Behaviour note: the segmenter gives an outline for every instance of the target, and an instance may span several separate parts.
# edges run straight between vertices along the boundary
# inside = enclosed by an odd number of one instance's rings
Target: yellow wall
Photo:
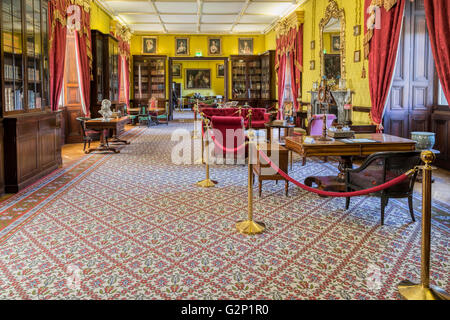
[[[96,30],[98,30],[103,33],[108,34],[110,33],[110,24],[113,19],[102,9],[97,5],[95,1],[91,1],[91,9],[90,13],[91,13],[90,19],[91,25],[91,29]]]
[[[208,57],[208,37],[218,37],[222,38],[222,53],[221,57],[227,57],[238,54],[238,38],[253,38],[254,54],[259,54],[265,52],[266,44],[264,35],[185,35],[155,35],[150,34],[146,35],[133,35],[131,39],[131,55],[142,55],[142,37],[157,37],[157,50],[156,55],[166,55],[169,57],[175,57],[175,37],[189,37],[189,43],[190,57],[195,56],[197,51],[202,51],[203,57]],[[231,71],[229,71],[229,93],[231,97]],[[169,93],[168,82],[167,85],[166,96],[168,97]],[[195,92],[200,92],[199,90],[195,90]]]
[[[353,34],[353,26],[355,26],[357,2],[360,1],[361,5],[361,24],[364,25],[364,0],[356,0],[352,1],[344,0],[337,0],[339,7],[345,9],[346,23],[346,44],[345,48],[346,56],[347,86],[355,92],[353,102],[355,106],[371,106],[368,79],[361,79],[363,65],[363,61],[356,63],[353,62],[353,56],[356,49],[356,40]],[[319,26],[320,21],[324,16],[328,0],[316,0],[315,31],[315,36],[312,35],[313,11],[312,9],[313,1],[311,0],[301,6],[298,10],[305,10],[304,35],[304,41],[303,45],[304,49],[304,66],[302,92],[302,101],[310,101],[310,95],[308,92],[312,87],[312,82],[320,80],[320,57],[319,53],[320,49]],[[362,113],[354,112],[353,117],[354,122],[363,123],[370,123],[367,113]],[[310,43],[313,39],[316,43],[316,47],[314,56],[311,55]],[[316,66],[315,70],[310,70],[309,65],[312,58],[316,61]],[[363,35],[359,37],[361,50],[363,50]],[[365,62],[365,67],[367,71],[367,62]]]
[[[224,77],[218,78],[217,75],[217,64],[223,64],[223,61],[177,61],[176,63],[182,63],[182,78],[173,78],[174,82],[181,83],[182,93],[183,97],[197,92],[204,96],[215,96],[219,95],[224,96]],[[185,90],[186,78],[186,69],[211,69],[211,89],[199,89]]]

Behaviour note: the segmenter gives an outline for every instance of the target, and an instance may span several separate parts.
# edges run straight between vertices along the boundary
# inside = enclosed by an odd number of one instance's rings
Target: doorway
[[[169,107],[170,112],[169,116],[172,121],[175,108],[179,102],[176,100],[182,98],[183,100],[197,92],[204,96],[223,96],[223,102],[228,100],[229,85],[228,58],[224,57],[169,57]],[[223,78],[218,69],[218,65],[223,65]],[[173,69],[174,65],[178,65],[175,74]],[[205,78],[205,80],[200,80],[196,81],[197,78]]]

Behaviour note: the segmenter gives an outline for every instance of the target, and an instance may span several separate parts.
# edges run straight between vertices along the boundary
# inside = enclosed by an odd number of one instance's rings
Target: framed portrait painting
[[[180,63],[174,63],[172,66],[172,74],[173,78],[181,78],[182,76],[182,64]]]
[[[361,50],[356,50],[358,51],[354,51],[354,62],[356,63],[361,61]]]
[[[190,54],[189,51],[189,38],[181,38],[177,37],[176,39],[175,37],[175,55],[178,56],[186,56]]]
[[[142,52],[145,54],[155,54],[157,51],[157,38],[155,37],[142,37],[142,42],[143,40],[142,47]]]
[[[216,76],[217,78],[221,78],[224,77],[225,72],[224,65],[225,64],[217,64],[217,71]]]
[[[239,38],[238,41],[239,54],[242,55],[249,55],[253,54],[253,38]]]
[[[222,53],[222,42],[221,38],[214,38],[210,37],[209,39],[208,37],[208,55],[214,56],[221,55]]]
[[[185,84],[185,89],[210,89],[211,87],[211,69],[186,69]]]
[[[331,36],[331,40],[332,50],[335,51],[340,51],[341,49],[340,36]]]

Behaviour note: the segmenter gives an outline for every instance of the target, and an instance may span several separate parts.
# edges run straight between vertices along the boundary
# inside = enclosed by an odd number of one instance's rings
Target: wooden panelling
[[[62,164],[60,140],[59,134],[60,132],[61,117],[60,113],[43,112],[39,113],[4,118],[4,131],[5,137],[4,141],[6,154],[4,167],[5,169],[5,191],[8,193],[15,193],[56,169]]]
[[[439,150],[440,154],[437,155],[437,159],[436,164],[440,167],[450,170],[450,110],[448,106],[443,106],[436,109],[432,115],[432,130],[436,135],[436,143],[433,149]]]
[[[81,117],[83,116],[80,108],[76,107],[64,107],[64,117],[65,121],[64,125],[65,131],[65,143],[77,143],[82,141],[82,134],[80,124],[76,119],[77,117]]]
[[[387,101],[384,122],[384,126],[387,133],[404,137],[409,138],[412,131],[429,131],[432,106],[434,103],[434,81],[435,71],[433,59],[424,12],[423,0],[416,0],[414,3],[406,2],[405,9],[405,17],[401,37],[399,43],[399,48],[392,86],[389,97]]]
[[[3,126],[2,119],[0,119],[0,195],[4,193],[4,157],[3,138]]]

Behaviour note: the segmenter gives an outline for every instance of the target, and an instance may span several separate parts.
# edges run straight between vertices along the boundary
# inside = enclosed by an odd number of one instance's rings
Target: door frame
[[[197,62],[206,61],[224,61],[224,72],[225,70],[224,77],[224,101],[228,101],[229,95],[229,57],[169,57],[169,75],[168,79],[169,91],[169,116],[171,120],[173,120],[172,99],[173,89],[172,85],[173,79],[172,68],[173,62],[182,61],[199,61]]]

